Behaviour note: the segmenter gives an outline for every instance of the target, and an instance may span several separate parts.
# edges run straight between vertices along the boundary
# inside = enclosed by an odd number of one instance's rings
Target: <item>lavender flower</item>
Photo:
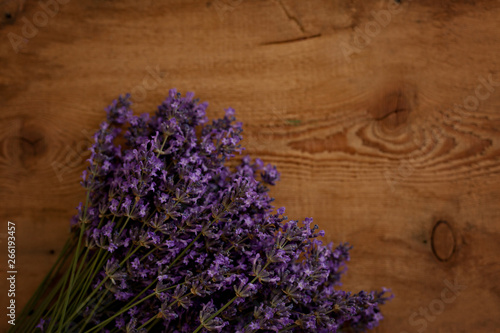
[[[241,152],[242,124],[236,122],[234,109],[227,109],[223,118],[208,123],[205,113],[208,103],[199,103],[190,92],[184,97],[173,88],[153,116],[133,116],[129,95],[118,98],[106,109],[107,119],[94,136],[88,170],[84,173],[82,185],[87,191],[86,201],[81,204],[72,222],[73,234],[68,248],[74,258],[55,294],[56,306],[28,317],[26,330],[76,332],[147,332],[335,332],[349,328],[357,332],[375,327],[382,318],[379,306],[387,300],[386,291],[350,293],[338,289],[339,281],[349,257],[348,244],[325,245],[317,238],[324,235],[309,218],[302,222],[287,219],[284,208],[274,210],[268,188],[279,180],[277,168],[246,156],[228,166],[228,162]],[[116,144],[123,131],[124,147]]]

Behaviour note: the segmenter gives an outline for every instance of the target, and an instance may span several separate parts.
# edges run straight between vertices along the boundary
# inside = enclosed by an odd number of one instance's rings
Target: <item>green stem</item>
[[[69,256],[70,251],[67,252],[71,245],[71,238],[68,238],[65,244],[56,261],[35,292],[28,302],[24,307],[23,310],[17,319],[19,323],[20,322],[24,322],[26,318],[33,309],[33,306],[39,302],[39,298],[45,293],[47,286],[57,274],[60,270]],[[16,332],[16,326],[12,326],[12,332]]]
[[[106,276],[96,289],[93,290],[91,294],[87,297],[83,303],[79,304],[79,305],[76,311],[66,320],[65,319],[65,312],[69,298],[69,293],[66,295],[65,306],[63,313],[62,319],[61,319],[64,324],[63,323],[64,328],[72,319],[76,317],[76,316],[87,303],[91,298],[107,280],[109,278]],[[126,226],[126,225],[130,219],[130,216],[128,216],[121,229],[119,233],[120,236],[121,234]],[[82,235],[81,231],[80,236],[79,243],[77,247],[77,251],[78,251]],[[132,208],[131,213],[134,211],[136,204],[135,202]],[[71,291],[72,283],[72,279],[70,281],[70,286],[69,291]],[[125,261],[128,257],[127,255],[127,258],[123,260]],[[72,278],[73,278],[73,273],[71,277]],[[74,272],[74,268],[73,266],[73,270]],[[61,326],[60,329],[62,328]]]
[[[67,309],[70,296],[73,286],[76,268],[78,261],[79,254],[85,228],[85,224],[81,225],[80,233],[76,250],[71,266],[71,273],[68,288],[66,291],[66,295],[63,308],[62,307],[61,323],[64,323],[64,321],[66,313],[66,309]],[[63,326],[65,325],[60,325],[58,329],[58,333],[62,332]],[[87,199],[87,205],[88,203],[88,197]]]
[[[146,254],[140,259],[141,262],[152,253],[159,247],[157,247],[156,246]]]
[[[235,296],[229,301],[220,309],[209,317],[206,321],[207,322],[211,321],[213,319],[221,313],[235,301],[240,296]],[[199,326],[192,333],[196,333],[200,331],[204,326],[205,322],[201,322]],[[258,276],[256,276],[251,282],[247,283],[247,285],[249,284],[253,284],[258,278]],[[263,269],[264,271],[270,263],[268,259]]]
[[[180,260],[186,253],[202,235],[201,232],[200,232],[186,248],[181,252],[167,268],[167,272],[178,260]]]
[[[151,331],[152,328],[157,324],[160,319],[161,318],[156,318],[147,329],[147,332]]]
[[[84,254],[83,258],[81,260],[79,265],[77,265],[78,267],[78,269],[75,275],[77,278],[79,277],[82,270],[85,265],[85,262],[87,258],[89,251],[90,251],[88,247],[87,247]]]
[[[157,153],[156,157],[158,158],[159,156],[163,151],[164,145],[165,145],[167,140],[169,136],[170,135],[165,135],[165,137],[162,144],[160,149]]]
[[[122,262],[120,262],[119,267],[120,267],[134,254],[142,247],[140,245],[138,246],[122,260]]]
[[[245,237],[238,242],[234,244],[224,252],[228,252],[230,251],[238,245],[242,243],[250,237],[247,236]]]
[[[119,235],[120,237],[122,233],[131,217],[129,216],[127,216],[127,218],[124,223],[121,229],[120,230]],[[134,206],[131,212],[131,215],[135,207],[135,203]]]
[[[237,299],[238,299],[238,296],[235,296],[229,301],[220,309],[207,319],[207,323],[208,322],[214,318],[222,312],[228,307]],[[196,329],[193,333],[196,333],[200,331],[204,326],[204,322],[202,322]]]
[[[82,241],[86,223],[87,221],[87,214],[89,205],[90,197],[90,193],[91,191],[90,186],[87,190],[85,203],[84,207],[83,218],[81,221],[80,232],[77,246],[76,251],[71,264],[70,269],[71,270],[70,279],[64,303],[62,310],[61,323],[64,323],[65,318],[66,314],[66,311],[71,293],[73,287],[75,272],[78,261],[80,254],[80,248]],[[58,333],[61,333],[63,328],[64,324],[59,326]],[[92,182],[95,176],[95,175],[92,171]],[[54,322],[55,322],[57,318],[53,318]]]
[[[34,328],[38,323],[44,312],[47,308],[50,303],[55,296],[60,290],[65,282],[64,277],[58,280],[56,285],[44,299],[41,303],[37,305],[35,312],[31,315],[25,327],[27,331],[31,331],[28,329]],[[58,303],[54,303],[52,307],[48,309],[49,313],[52,309]],[[65,258],[63,263],[60,265],[64,265],[64,263],[69,257],[69,253]],[[65,274],[69,274],[68,270]]]
[[[297,324],[293,324],[291,325],[290,325],[280,330],[279,329],[279,333],[287,332],[288,331],[293,328],[298,327],[298,325]]]
[[[59,300],[63,299],[66,284],[69,282],[68,277],[70,276],[71,272],[70,270],[67,270],[64,276],[61,281],[62,283],[58,298],[58,300],[54,304],[55,308],[53,310],[53,314],[51,310],[51,315],[50,316],[51,320],[48,328],[48,332],[51,332],[59,317],[59,314],[63,305],[63,302],[59,301]]]
[[[156,319],[158,319],[157,315],[155,316],[154,316],[151,318],[146,322],[136,329],[138,330],[138,331],[146,326],[152,322]]]
[[[86,332],[87,333],[97,329],[103,327],[110,322],[119,315],[137,304],[139,304],[154,295],[156,293],[153,293],[136,302],[127,306],[111,317],[104,321],[102,323]],[[190,243],[169,265],[166,270],[170,270],[187,252],[201,236],[203,233],[199,233]],[[85,300],[83,304],[80,304],[76,311],[69,317],[67,321],[69,321],[75,317],[83,307],[100,288],[107,279],[107,275],[103,280]],[[154,281],[133,299],[127,304],[129,304],[133,302],[157,282],[157,277]],[[120,267],[137,249],[136,249],[121,262],[119,266]],[[120,232],[121,233],[129,219],[128,217]],[[215,222],[215,220],[212,220],[209,225],[209,226]]]
[[[112,316],[107,319],[94,327],[85,332],[85,333],[89,333],[103,327],[109,323],[115,318],[121,314],[127,311],[133,307],[156,295],[156,293],[151,293],[151,294],[132,304],[123,308]]]
[[[168,287],[158,291],[154,292],[147,296],[133,303],[138,297],[148,290],[155,284],[156,280],[149,285],[139,294],[135,297],[126,305],[122,308],[116,313],[98,325],[85,332],[85,333],[89,333],[93,331],[103,327],[109,323],[115,318],[121,314],[127,311],[131,308],[135,306],[140,304],[146,300],[162,292],[175,288],[178,285]],[[169,306],[169,307],[172,305],[177,301],[173,301]]]
[[[109,276],[107,276],[103,278],[103,279],[100,283],[83,302],[79,304],[78,308],[73,313],[66,321],[63,325],[67,325],[72,319],[76,317],[86,304],[91,300],[94,295],[102,286],[109,278]],[[117,269],[118,269],[122,266],[124,262],[126,262],[133,253],[139,249],[138,247],[137,249],[125,258],[122,261]]]
[[[126,307],[94,328],[84,333],[88,333],[96,329],[104,326],[115,318],[122,313],[126,311],[137,304],[139,304],[156,293],[152,293],[132,305]],[[174,259],[166,269],[167,271],[172,268],[175,263],[183,257],[185,253],[189,250],[200,237],[202,233],[199,233],[181,253]],[[157,282],[157,277],[155,280],[133,299],[129,303],[133,302]]]
[[[108,254],[105,250],[99,248],[99,252],[93,256],[93,262],[88,273],[82,276],[83,286],[80,291],[79,295],[77,297],[75,302],[74,302],[70,312],[72,313],[74,307],[78,305],[84,298],[85,294],[89,289],[91,284],[94,280],[95,277],[98,273],[101,267],[103,266]]]
[[[92,298],[97,291],[101,288],[103,284],[107,281],[108,277],[106,276],[100,283],[91,293],[89,296],[87,296],[83,302],[78,304],[76,311],[74,311],[72,315],[68,318],[64,324],[65,325],[69,323],[69,322],[77,316],[84,307]]]
[[[97,303],[94,307],[92,311],[85,321],[83,325],[79,331],[79,333],[82,333],[84,329],[87,325],[88,323],[94,315],[94,314],[106,295],[107,293],[108,292],[103,292],[102,296],[100,298]]]

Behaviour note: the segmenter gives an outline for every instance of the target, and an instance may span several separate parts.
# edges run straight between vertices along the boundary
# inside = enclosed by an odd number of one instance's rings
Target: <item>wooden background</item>
[[[278,166],[283,179],[273,191],[277,206],[286,206],[289,218],[313,217],[333,242],[350,242],[354,247],[348,273],[343,280],[345,289],[356,291],[390,286],[397,297],[382,309],[386,319],[374,332],[500,332],[500,32],[500,1],[390,0],[378,1],[336,0],[220,0],[204,1],[58,0],[44,11],[37,1],[4,0],[0,5],[0,245],[6,254],[7,220],[17,224],[17,305],[21,307],[53,263],[68,234],[69,220],[83,194],[78,182],[87,157],[88,138],[104,117],[103,108],[121,93],[132,91],[136,113],[153,111],[171,87],[194,92],[202,100],[209,101],[209,117],[219,117],[227,106],[235,107],[238,118],[244,122],[246,151]],[[0,331],[8,327],[4,312],[7,305],[6,256],[2,254],[0,280],[1,308]],[[456,285],[456,295],[449,292],[449,284]]]

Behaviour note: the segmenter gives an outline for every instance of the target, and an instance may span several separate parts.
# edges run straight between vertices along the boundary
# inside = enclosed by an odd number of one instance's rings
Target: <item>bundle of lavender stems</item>
[[[153,115],[133,115],[129,95],[121,96],[106,109],[107,119],[95,134],[88,167],[81,178],[87,195],[71,222],[71,234],[57,261],[24,309],[11,332],[296,332],[359,332],[376,327],[381,319],[380,305],[389,299],[388,290],[352,293],[341,290],[339,281],[349,257],[349,244],[324,245],[320,239],[324,234],[308,217],[302,222],[287,219],[284,208],[274,209],[268,189],[280,179],[276,167],[248,156],[235,158],[241,152],[242,124],[236,121],[233,108],[226,109],[224,118],[209,122],[206,116],[207,103],[199,103],[192,92],[182,95],[173,88]]]

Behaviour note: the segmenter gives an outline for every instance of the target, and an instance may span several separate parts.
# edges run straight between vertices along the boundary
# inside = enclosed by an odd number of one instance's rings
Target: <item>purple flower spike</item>
[[[82,186],[88,190],[88,199],[77,208],[78,212],[71,223],[76,239],[83,238],[74,271],[80,273],[72,280],[82,284],[74,287],[64,320],[57,313],[49,312],[38,323],[37,328],[43,331],[48,328],[49,318],[54,318],[49,330],[65,324],[63,331],[81,331],[158,332],[329,332],[362,331],[376,327],[381,319],[380,306],[388,300],[388,290],[352,293],[339,289],[341,276],[345,271],[350,249],[348,244],[324,245],[320,238],[326,234],[308,217],[303,222],[287,219],[284,207],[274,209],[268,190],[281,178],[276,166],[248,157],[235,158],[241,152],[242,124],[237,122],[233,108],[226,108],[224,118],[208,122],[206,116],[207,103],[201,103],[189,92],[184,98],[176,89],[172,89],[153,115],[133,116],[130,95],[121,96],[106,109],[107,119],[95,134],[91,150],[90,165],[83,175]],[[70,304],[78,299],[82,304]],[[65,302],[64,296],[56,302]]]

